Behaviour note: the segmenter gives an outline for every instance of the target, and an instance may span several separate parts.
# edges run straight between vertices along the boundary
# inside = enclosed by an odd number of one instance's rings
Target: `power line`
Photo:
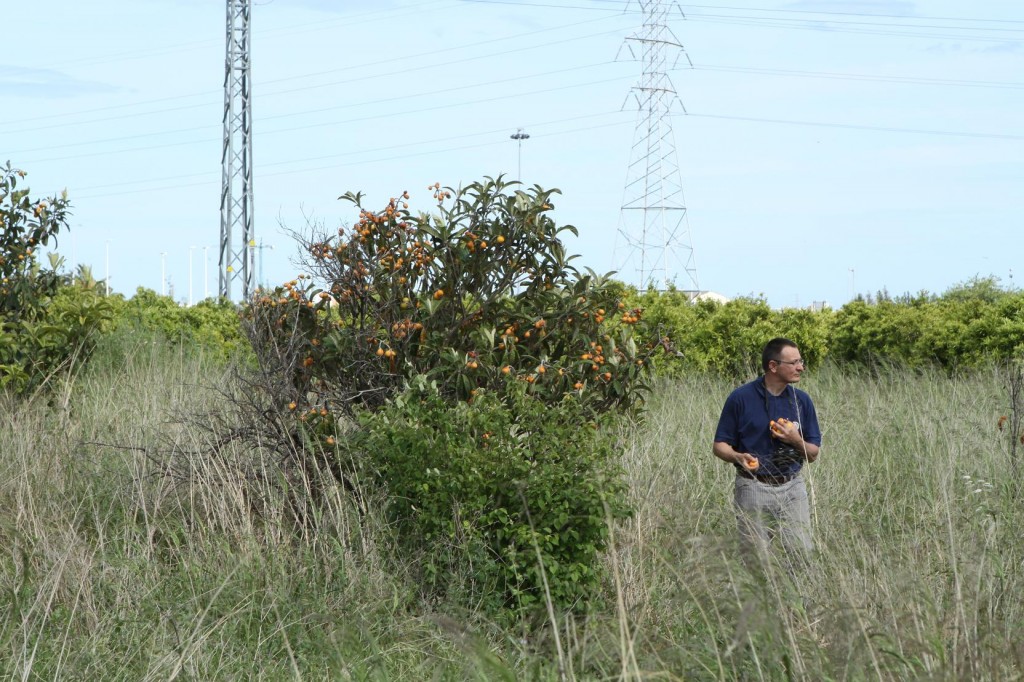
[[[981,133],[970,131],[910,128],[829,122],[698,113],[691,112],[683,116],[739,122],[780,124],[798,126],[821,127],[881,132],[989,139],[1022,140],[1024,136],[1000,133]],[[452,136],[422,141],[404,141],[400,144],[341,153],[259,164],[260,169],[282,165],[368,154],[400,148],[492,135],[503,135],[507,130],[507,126],[496,129],[463,135]],[[162,182],[208,175],[203,173],[196,173],[83,187],[81,191],[152,182]],[[529,123],[525,126],[533,130],[560,123],[610,115],[622,115],[623,111],[607,111],[600,113],[554,120]],[[212,138],[195,142],[179,143],[91,155],[35,160],[36,163],[128,152],[141,151],[201,142],[209,144],[217,141]],[[623,120],[595,128],[625,126],[629,121]],[[532,133],[533,137],[542,138],[552,134]],[[569,132],[593,129],[583,128],[564,131]],[[464,147],[444,149],[440,151],[453,151]],[[518,97],[523,95],[517,94],[510,97]]]
[[[790,20],[755,17],[746,17],[723,15],[711,15],[689,14],[688,20],[700,22],[796,30],[803,30],[827,33],[846,33],[864,35],[879,35],[925,39],[986,42],[997,42],[1018,41],[1007,37],[963,35],[949,35],[930,33],[920,33],[892,30],[879,30],[875,31],[857,27],[849,28],[843,27],[842,24],[851,22],[828,22],[827,27],[823,27],[820,22],[810,23],[806,22],[794,23]],[[948,30],[956,27],[942,27]],[[873,25],[883,27],[882,23]],[[976,30],[990,30],[988,29],[972,29]]]
[[[623,3],[621,8],[583,6],[579,5],[564,5],[548,3],[532,2],[520,2],[516,0],[463,0],[461,2],[477,4],[487,4],[510,5],[548,8],[559,9],[576,9],[597,10],[613,12],[617,12],[623,14],[637,14],[636,10],[630,10],[626,8],[627,3]]]
[[[419,142],[405,142],[401,144],[332,155],[260,164],[261,168],[367,154],[398,149],[408,150],[411,146],[483,136],[495,136],[503,138],[493,141],[448,147],[420,152],[409,152],[387,157],[378,157],[342,163],[264,173],[260,173],[261,178],[278,177],[368,164],[395,161],[437,154],[448,154],[455,151],[507,145],[502,134],[508,131],[505,127],[496,130]],[[86,194],[75,194],[76,199],[91,199],[210,185],[214,182],[213,173],[197,173],[147,180],[93,186],[79,189]],[[211,179],[198,182],[90,195],[86,192],[91,190],[152,182],[162,182],[194,177],[210,177]],[[625,120],[604,124],[559,130],[547,133],[531,134],[531,137],[546,138],[628,125],[630,121]],[[529,125],[531,127],[549,125],[581,119],[612,115],[621,115],[622,111],[612,111]]]
[[[944,136],[989,139],[1016,140],[1024,140],[1024,135],[959,131],[880,126],[827,122],[734,116],[711,114],[703,114],[690,112],[682,116],[735,121],[823,127],[843,129]]]
[[[767,26],[792,29],[821,31],[823,24],[827,24],[830,31],[876,35],[886,35],[925,38],[985,41],[1002,41],[1007,39],[994,36],[953,36],[892,31],[873,31],[862,28],[838,28],[843,26],[886,27],[896,27],[905,29],[926,28],[936,28],[949,31],[997,31],[1017,33],[1024,32],[1024,29],[956,26],[938,26],[923,24],[909,24],[905,22],[860,22],[844,20],[832,20],[792,19],[758,16],[694,13],[685,14],[686,19],[714,23],[756,26]],[[629,14],[632,10],[600,7],[506,0],[462,0],[463,2],[483,4],[507,4],[554,9],[617,11]],[[865,13],[845,13],[846,16],[852,16],[914,19],[914,17],[899,17],[899,15],[873,15]],[[804,10],[805,13],[843,16],[844,13],[816,12]],[[699,6],[717,9],[726,9],[718,6]],[[1005,23],[1024,23],[1006,19]],[[751,10],[768,12],[773,10]]]
[[[844,20],[840,21],[831,21],[824,22],[816,20],[812,20],[765,17],[754,17],[738,15],[708,14],[699,13],[687,15],[691,17],[728,19],[749,19],[768,22],[785,22],[792,23],[797,21],[804,23],[812,22],[816,24],[826,23],[830,25],[835,24],[850,26],[889,27],[896,27],[906,29],[933,29],[1016,33],[1024,33],[1024,29],[1018,28],[990,28],[925,24],[912,24],[897,22],[865,22]]]
[[[406,108],[388,112],[377,112],[364,116],[261,131],[261,136],[319,128],[408,115],[517,98],[609,83],[629,79],[630,75],[570,84],[563,83],[553,87],[510,93],[489,97],[445,103],[439,105],[412,109]],[[134,140],[163,135],[196,132],[221,127],[216,125],[206,125],[167,131],[161,131],[60,145],[51,145],[47,147],[9,152],[11,154],[20,154],[28,152]],[[212,138],[111,151],[106,151],[72,157],[54,157],[32,160],[37,163],[44,161],[52,161],[148,150],[152,149],[212,142]],[[349,105],[342,105],[332,109],[343,109],[417,97],[425,97],[435,95],[438,91],[431,91],[417,95],[404,95],[380,100]],[[305,112],[263,118],[266,120],[304,115]],[[460,90],[466,88],[453,88],[449,90]]]
[[[961,79],[942,79],[892,75],[810,71],[760,67],[748,67],[728,65],[702,64],[698,63],[691,67],[697,71],[712,71],[844,80],[931,85],[1001,89],[1024,89],[1024,82],[967,80]],[[281,91],[270,92],[257,100],[261,101],[264,97],[335,85],[341,85],[419,70],[425,70],[463,63],[469,61],[517,52],[523,50],[511,50],[466,58],[449,62],[437,63],[328,83]],[[215,103],[196,104],[75,122],[68,122],[9,131],[5,134],[17,134],[66,127],[70,125],[85,125],[137,117],[141,115],[155,115],[211,106]],[[264,120],[306,114],[381,102],[389,100],[377,100],[340,107],[332,107],[316,110],[305,110],[299,114],[284,114],[262,118]],[[145,135],[170,134],[194,131],[216,126],[203,126],[198,128],[182,129],[151,133]],[[561,73],[572,69],[565,69],[520,77],[516,79],[540,77]],[[470,85],[434,91],[438,93],[459,90],[478,86]],[[558,41],[522,49],[530,49],[564,43],[568,41]],[[586,38],[611,34],[617,31],[610,31],[579,37]],[[572,68],[578,69],[604,65],[610,62],[600,62],[594,64]],[[146,103],[171,100],[179,98],[164,98],[160,100],[152,100]],[[73,114],[58,114],[39,118],[51,118]],[[423,96],[424,92],[417,95],[402,95],[403,98]],[[46,161],[80,157],[57,157]],[[117,108],[136,105],[120,105],[103,109]],[[102,140],[96,141],[103,143],[125,138],[117,138],[113,140]],[[511,78],[504,81],[491,81],[492,83],[507,82]],[[86,146],[92,142],[78,143]],[[31,149],[13,153],[38,150]],[[52,144],[45,149],[54,149]],[[99,111],[95,109],[83,113]]]
[[[956,81],[940,79],[915,79],[902,77],[874,76],[863,74],[832,74],[824,72],[792,71],[777,69],[760,69],[751,67],[746,69],[747,72],[771,75],[793,75],[805,77],[854,79],[855,80],[868,79],[879,80],[885,82],[900,82],[922,84],[955,85],[969,85],[975,87],[984,87],[1017,89],[1021,87],[1021,83],[986,81]],[[966,137],[993,137],[1011,140],[1022,139],[1018,136],[1010,135],[966,133],[954,131],[933,131],[925,130],[851,125],[850,124],[823,123],[808,121],[790,121],[778,119],[764,119],[708,115],[702,115],[708,118],[719,118],[723,120],[750,121],[796,125],[808,125],[821,126],[890,132],[902,132],[922,134],[948,135]],[[531,92],[492,98],[456,102],[447,104],[441,107],[434,107],[384,114],[376,114],[372,117],[377,119],[393,115],[403,115],[407,113],[419,113],[436,110],[442,108],[466,106],[504,99],[508,97],[522,97],[526,95],[547,92],[551,90],[540,90]],[[144,150],[213,142],[212,138],[200,140],[177,142],[154,146],[140,147],[84,155],[60,157],[44,160],[49,161],[112,154],[128,153]],[[545,29],[506,37],[494,39],[457,47],[450,47],[409,56],[392,58],[384,61],[391,62],[418,58],[423,56],[441,53],[472,46],[490,44],[499,41],[532,35],[555,29]],[[284,128],[272,131],[266,131],[267,134],[282,133],[329,125],[336,125],[367,120],[364,116],[344,121]],[[177,134],[207,130],[217,126],[199,126],[173,131],[156,132],[141,136],[132,136],[119,139],[123,141],[149,136]],[[267,82],[271,83],[284,82],[294,82],[296,78],[306,78],[368,66],[370,64],[362,64],[356,66],[287,78],[277,79]],[[283,91],[284,93],[327,86],[354,82],[368,78],[380,77],[379,73],[375,76],[362,76],[332,84],[322,85],[316,84]],[[521,51],[517,49],[480,56],[468,57],[463,59],[446,62],[446,64],[457,64],[492,56],[512,53]],[[739,71],[743,67],[733,67],[713,65],[698,66],[697,69],[726,71],[730,70]],[[204,96],[213,92],[202,93],[152,100],[148,103],[153,103],[178,100],[187,97]],[[426,96],[452,90],[479,87],[474,85],[412,95],[406,95],[402,98]],[[303,111],[292,114],[283,114],[273,118],[286,118],[318,112]],[[581,38],[571,38],[524,49],[532,49],[549,45],[560,44]],[[348,105],[341,107],[333,107],[319,111],[369,105],[375,102],[364,102],[357,104]],[[402,70],[406,72],[423,68],[437,68],[438,64],[426,66],[415,66]],[[587,83],[574,85],[570,87],[583,87],[600,83],[610,82],[615,79]],[[116,108],[141,105],[137,103],[88,111],[101,111]],[[80,144],[110,143],[109,139]],[[190,107],[174,107],[165,111],[179,111]],[[52,118],[58,116],[69,116],[75,114],[59,114],[39,118]],[[107,119],[99,119],[95,121],[82,122],[81,124],[102,122]],[[600,21],[609,17],[603,16],[589,21]],[[618,31],[609,31],[592,35],[605,35]],[[58,148],[50,145],[41,149],[52,150]],[[382,75],[389,75],[399,73],[397,70]],[[570,26],[576,26],[586,22],[575,22]],[[594,2],[608,2],[608,0],[590,0]],[[528,3],[510,3],[524,6]],[[842,13],[858,16],[863,15],[852,13]],[[751,8],[739,8],[750,12]],[[936,18],[925,18],[929,20],[939,20]],[[778,10],[795,12],[797,10]],[[268,93],[273,96],[280,93]],[[40,151],[40,149],[34,149],[29,151]],[[158,111],[149,113],[163,113]],[[728,9],[719,7],[715,9]],[[375,100],[379,102],[387,100]],[[119,138],[113,138],[116,142]]]
[[[562,25],[488,40],[382,60],[377,60],[324,71],[295,75],[283,78],[258,81],[261,87],[278,83],[292,83],[300,79],[364,69],[369,66],[378,66],[382,64],[415,60],[447,52],[481,46],[489,46],[495,43],[521,39],[542,33],[580,26],[608,18],[602,17],[595,20]],[[564,44],[571,42],[618,33],[618,30],[610,30],[543,43],[449,61],[416,66],[383,73],[366,74],[350,79],[268,92],[268,95],[287,94],[337,85],[349,84],[381,77],[462,64],[467,62]],[[213,90],[145,101],[35,117],[28,119],[1,121],[0,126],[100,112],[196,97],[221,96],[221,92]],[[205,103],[170,109],[128,114],[122,116],[94,119],[80,123],[72,122],[7,131],[12,134],[66,126],[100,122],[141,115],[155,114],[205,106]]]
[[[287,94],[336,85],[347,84],[367,80],[371,80],[389,75],[406,74],[417,71],[438,69],[442,67],[460,65],[473,61],[512,54],[519,54],[530,50],[566,44],[571,42],[620,33],[618,30],[611,30],[534,45],[495,52],[450,61],[403,68],[397,71],[387,72],[383,74],[369,74],[350,79],[277,91],[270,93],[274,95]],[[408,58],[402,58],[384,61],[400,61]],[[294,79],[282,79],[290,82]]]
[[[839,16],[873,17],[884,18],[915,19],[933,21],[958,21],[983,23],[1001,23],[1024,24],[1024,20],[1016,20],[958,17],[930,16],[915,16],[860,12],[845,12],[818,10],[772,9],[718,5],[695,5],[687,3],[687,7],[702,9],[752,11],[771,13],[803,14]],[[621,0],[590,0],[594,2],[608,1],[615,2],[621,2]]]
[[[986,23],[1024,24],[1024,20],[996,19],[988,18],[893,14],[862,12],[850,12],[819,10],[804,10],[777,8],[763,8],[744,6],[714,5],[701,5],[686,3],[685,8],[721,10],[752,11],[766,13],[864,17],[887,18],[908,20],[947,21]],[[587,0],[591,3],[617,5],[613,8],[581,6],[544,5],[549,7],[560,8],[605,10],[636,14],[641,12],[629,9],[630,0]],[[509,0],[462,0],[460,1],[481,4],[502,4],[525,5],[530,3]]]
[[[289,35],[300,31],[293,30],[309,27],[313,30],[326,30],[337,25],[349,26],[382,21],[418,14],[420,7],[443,3],[445,0],[428,0],[415,5],[383,10],[374,10],[360,14],[348,15],[344,18],[332,21],[322,21],[254,30],[253,35],[271,35],[276,34]],[[124,61],[131,58],[140,58],[186,52],[202,47],[222,47],[220,38],[144,48],[140,50],[131,50],[103,55],[90,58],[79,58],[72,62],[54,62],[47,64],[33,66],[40,69],[53,69],[71,66],[93,65]],[[386,13],[386,17],[360,20],[360,17],[377,15]],[[458,1],[446,3],[452,7],[457,6]],[[396,14],[400,8],[403,12]],[[0,67],[1,74],[4,67]]]
[[[710,71],[744,73],[843,80],[866,81],[906,84],[1003,89],[1024,89],[1024,82],[998,81],[983,81],[956,79],[946,79],[870,74],[831,72],[824,72],[757,67],[750,67],[704,64],[695,64],[693,68],[697,71]]]
[[[75,199],[93,199],[204,186],[215,187],[215,172],[168,177],[149,180],[93,186],[79,189],[80,193],[72,193]],[[763,123],[859,130],[881,132],[964,137],[990,138],[1012,140],[1024,140],[1024,136],[992,134],[957,131],[915,129],[821,122],[691,113],[690,117],[742,122]],[[440,149],[359,160],[350,162],[266,173],[260,173],[261,177],[276,177],[328,170],[370,163],[381,163],[470,149],[501,146],[507,144],[503,138],[492,142],[447,147]],[[407,141],[398,145],[333,155],[339,157],[371,153],[454,139],[461,139],[491,134],[499,136],[507,131],[507,127],[486,132],[422,142]],[[196,182],[97,194],[87,194],[91,190],[151,182],[158,182],[206,176],[211,179]],[[532,137],[544,138],[611,127],[624,127],[633,123],[629,119],[616,122],[539,134],[530,133]],[[328,156],[261,164],[260,167],[284,165],[334,157]],[[562,121],[527,124],[531,128],[574,119],[563,119]],[[622,111],[614,111],[590,116],[621,115]]]
[[[279,91],[270,91],[268,95],[284,94],[312,89],[352,83],[362,80],[414,70],[419,70],[459,64],[469,61],[518,52],[528,49],[532,49],[565,43],[571,40],[577,40],[618,32],[610,31],[573,38],[508,51],[486,54],[448,62],[405,69],[401,71],[394,71],[381,74],[371,75],[324,84],[313,85]],[[75,122],[34,127],[10,131],[12,133],[20,133],[66,126],[67,125],[84,125],[90,123],[104,122],[129,117],[135,117],[141,115],[152,115],[174,111],[180,111],[209,105],[205,103],[183,106],[132,114],[126,114],[121,116],[100,118],[82,122]],[[515,39],[551,30],[558,30],[565,27],[578,25],[578,23],[523,33],[510,36],[457,47],[445,48],[438,50],[385,60],[385,62],[402,61],[410,59],[416,59],[421,57],[474,46],[490,44],[496,41]],[[212,95],[216,93],[206,92],[148,101],[143,103],[136,103],[86,110],[82,112],[74,112],[37,117],[31,120],[36,121],[47,118],[63,118],[81,113],[89,113],[120,108],[140,106],[146,104],[167,101],[172,101],[183,98]],[[305,78],[339,72],[367,66],[366,64],[359,65],[315,73],[265,81],[264,84],[270,83],[285,82],[293,83],[296,78]],[[898,77],[851,75],[850,78],[857,79],[868,79],[889,81],[898,79]],[[985,83],[976,87],[1018,87],[1014,84],[998,85]],[[725,70],[731,67],[722,67],[706,66],[706,70]],[[169,133],[188,132],[196,129],[181,129]],[[950,81],[940,81],[944,84],[969,84],[964,82],[954,83]],[[808,11],[784,10],[788,12],[813,13]],[[864,13],[834,13],[844,15],[848,14],[865,15]],[[18,121],[9,121],[1,125],[9,125]],[[771,73],[771,70],[763,70],[762,73]],[[900,79],[909,82],[915,82],[911,79]],[[115,141],[117,140],[101,140],[101,142]],[[751,68],[750,72],[757,72],[756,69]],[[467,1],[484,1],[482,0],[463,0]],[[790,75],[799,75],[796,71]],[[775,70],[780,74],[783,70]],[[37,151],[33,149],[21,151]],[[750,9],[748,8],[736,8],[740,9]],[[378,64],[383,62],[374,62]],[[620,0],[612,0],[617,2]],[[739,70],[733,67],[734,70]]]

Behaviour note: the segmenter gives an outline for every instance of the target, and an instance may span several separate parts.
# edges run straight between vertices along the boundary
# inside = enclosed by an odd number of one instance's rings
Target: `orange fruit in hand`
[[[759,466],[759,462],[756,458],[752,458],[749,460],[744,460],[744,465],[747,469],[751,471],[756,470]]]

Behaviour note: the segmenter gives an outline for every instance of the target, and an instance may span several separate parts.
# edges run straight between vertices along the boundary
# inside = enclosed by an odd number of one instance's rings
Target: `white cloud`
[[[44,69],[35,69],[0,65],[0,93],[15,96],[50,99],[67,98],[102,93],[111,93],[121,91],[116,87],[95,81],[81,80],[59,71]]]

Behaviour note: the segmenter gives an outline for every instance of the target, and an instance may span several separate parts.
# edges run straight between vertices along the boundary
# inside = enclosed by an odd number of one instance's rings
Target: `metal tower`
[[[219,296],[231,299],[231,282],[240,278],[242,285],[242,296],[247,299],[252,290],[254,236],[253,238],[252,143],[250,31],[251,0],[227,0],[226,60],[225,65],[221,205],[220,230]],[[237,247],[232,238],[240,238]]]
[[[671,120],[674,109],[686,113],[667,72],[686,51],[666,23],[671,9],[681,10],[676,2],[665,0],[637,0],[644,14],[643,29],[626,40],[625,46],[635,58],[643,63],[642,79],[631,91],[639,110],[620,214],[619,234],[625,239],[629,253],[623,258],[617,257],[621,271],[627,266],[636,266],[639,287],[644,290],[650,285],[675,283],[681,289],[699,291],[698,281]],[[679,264],[683,265],[685,281],[675,282],[676,270]]]

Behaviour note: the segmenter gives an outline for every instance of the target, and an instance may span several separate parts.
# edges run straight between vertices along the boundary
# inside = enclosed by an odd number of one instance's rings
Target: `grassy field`
[[[196,456],[186,463],[198,474],[187,485],[169,474],[158,453],[208,451],[209,431],[196,425],[220,404],[230,376],[200,355],[126,336],[102,348],[86,372],[31,401],[0,400],[0,679],[206,680],[211,679],[497,680],[530,679],[805,679],[1006,680],[1024,677],[1024,551],[1021,473],[1010,460],[1009,435],[996,430],[997,417],[1010,411],[1008,393],[994,369],[957,378],[894,369],[856,376],[829,369],[807,375],[802,386],[816,398],[825,439],[821,457],[807,472],[818,553],[807,575],[796,584],[775,567],[752,575],[735,558],[730,469],[710,454],[711,437],[729,381],[697,376],[658,386],[643,426],[623,436],[636,516],[615,528],[605,593],[588,616],[563,616],[535,631],[510,630],[445,604],[423,604],[387,545],[372,504],[364,516],[342,490],[327,491],[314,533],[294,533],[273,504],[258,507],[231,467]]]

